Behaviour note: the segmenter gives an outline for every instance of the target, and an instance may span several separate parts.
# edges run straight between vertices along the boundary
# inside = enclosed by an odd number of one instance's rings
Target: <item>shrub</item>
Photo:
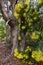
[[[41,10],[40,12],[41,7],[43,9],[43,2],[38,2],[38,5],[36,5],[35,9],[32,3],[29,4],[26,2],[23,3],[19,3],[15,5],[15,10],[14,15],[18,21],[17,20],[18,24],[18,41],[20,44],[19,40],[20,42],[23,38],[25,36],[25,42],[26,46],[25,50],[15,49],[14,52],[14,56],[18,58],[19,59],[20,59],[24,62],[28,63],[29,64],[33,64],[33,62],[38,61],[36,62],[43,61],[43,20],[42,16],[43,18],[42,12],[43,14],[43,10]],[[24,35],[24,36],[22,36],[22,32]],[[41,0],[41,1],[42,1],[43,0]],[[21,43],[21,44],[22,44],[23,43]]]

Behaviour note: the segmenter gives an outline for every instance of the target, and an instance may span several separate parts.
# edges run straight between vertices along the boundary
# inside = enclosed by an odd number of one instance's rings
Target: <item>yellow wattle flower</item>
[[[41,56],[40,60],[43,61],[43,56]]]
[[[16,57],[19,59],[23,59],[23,55],[21,54],[20,54]]]
[[[39,4],[43,3],[43,0],[38,0],[38,4]]]
[[[37,20],[37,17],[34,17],[34,20]]]
[[[21,40],[22,39],[21,36],[18,36],[18,40]]]
[[[25,55],[25,59],[28,59],[30,57],[26,56]]]
[[[15,5],[15,11],[16,9],[19,13],[20,9],[20,8],[18,4]]]
[[[20,11],[23,7],[23,3],[20,3],[15,5],[15,10],[19,12],[20,12]]]
[[[20,9],[23,8],[23,3],[19,3],[18,5]]]
[[[17,52],[18,53],[14,53],[14,56],[17,57],[19,53]]]
[[[43,56],[41,51],[39,50],[35,50],[37,51],[33,51],[32,54],[32,58],[34,58],[37,62],[42,61],[43,61]]]
[[[24,3],[29,4],[29,0],[25,0],[27,1]]]
[[[30,60],[28,63],[29,65],[33,65],[33,64]]]
[[[29,22],[28,26],[31,26],[32,24],[33,23]]]
[[[36,40],[39,39],[39,35],[34,32],[33,32],[31,36],[31,40],[32,39]]]
[[[21,27],[22,29],[23,30],[27,27],[23,26]]]
[[[29,49],[30,52],[32,50],[28,45],[25,51],[26,53]]]
[[[26,13],[23,13],[23,16],[26,17]]]
[[[28,59],[29,57],[26,53],[24,56],[25,59]]]
[[[19,13],[18,15],[15,11],[14,14],[14,15],[18,20],[19,15]]]
[[[21,19],[19,17],[18,21],[19,25],[21,23]]]
[[[27,7],[25,10],[25,12],[28,12],[30,7],[29,3]]]
[[[18,54],[18,50],[17,47],[14,51],[14,56],[17,57],[19,53]]]
[[[17,47],[14,51],[14,53],[18,52],[18,51]]]

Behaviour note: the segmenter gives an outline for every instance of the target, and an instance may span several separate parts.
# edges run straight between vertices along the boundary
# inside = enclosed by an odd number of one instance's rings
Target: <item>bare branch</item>
[[[0,0],[0,9],[3,16],[6,21],[10,20],[9,19],[7,12],[5,11],[4,2],[3,0]]]

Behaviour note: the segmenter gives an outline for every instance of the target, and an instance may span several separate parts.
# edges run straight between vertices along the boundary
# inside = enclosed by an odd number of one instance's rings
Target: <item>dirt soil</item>
[[[15,58],[13,56],[8,59],[7,61],[5,61],[6,57],[8,57],[10,55],[11,52],[11,50],[5,47],[5,44],[3,44],[2,42],[0,42],[0,65],[22,65],[22,63]],[[4,61],[5,61],[5,62]],[[3,63],[4,62],[4,63]]]
[[[6,58],[7,57],[10,55],[11,52],[12,51],[4,46],[6,45],[1,42],[0,43],[0,65],[24,65],[26,64],[22,64],[21,61],[20,61],[13,57],[13,56],[8,59],[8,60],[3,63],[3,62]],[[36,63],[33,65],[43,65],[43,63]]]

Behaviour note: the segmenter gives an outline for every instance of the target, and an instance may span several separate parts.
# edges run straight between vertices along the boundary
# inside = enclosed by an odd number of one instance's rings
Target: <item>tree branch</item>
[[[7,12],[5,11],[4,2],[3,0],[0,0],[0,9],[4,19],[7,21],[9,20],[9,18]]]
[[[8,21],[9,19],[9,25],[12,27],[14,27],[15,21],[14,23],[15,19],[14,17],[9,17],[7,12],[5,10],[4,4],[4,0],[0,0],[0,9],[4,19],[6,20],[4,21]],[[15,0],[11,3],[12,7],[17,3],[17,0]]]

